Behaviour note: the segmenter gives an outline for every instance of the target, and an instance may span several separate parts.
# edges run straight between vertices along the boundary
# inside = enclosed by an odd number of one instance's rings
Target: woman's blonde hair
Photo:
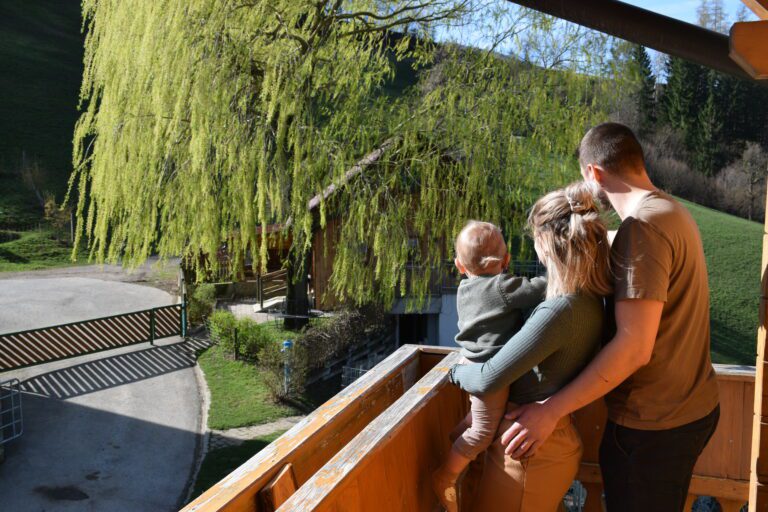
[[[584,293],[595,296],[606,296],[613,292],[610,276],[610,251],[607,235],[607,228],[601,217],[595,187],[588,182],[577,182],[566,187],[547,194],[536,202],[529,215],[528,223],[541,254],[542,262],[547,268],[548,279],[547,290],[547,298],[574,293]]]

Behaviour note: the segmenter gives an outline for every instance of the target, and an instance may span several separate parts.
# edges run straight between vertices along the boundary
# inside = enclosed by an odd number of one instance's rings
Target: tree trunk
[[[309,322],[308,278],[307,277],[309,265],[309,257],[305,256],[303,264],[290,257],[287,273],[286,312],[288,316],[285,320],[284,324],[286,329],[295,330],[299,330],[306,326]]]

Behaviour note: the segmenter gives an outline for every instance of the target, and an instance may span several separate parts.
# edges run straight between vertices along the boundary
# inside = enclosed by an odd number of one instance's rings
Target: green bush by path
[[[277,432],[268,435],[245,441],[241,445],[222,448],[210,451],[206,456],[200,468],[191,498],[193,500],[230,473],[239,466],[279,437],[284,432]]]
[[[709,274],[711,302],[712,356],[714,362],[721,363],[754,365],[759,305],[762,225],[681,200],[692,214],[698,225],[702,236]]]

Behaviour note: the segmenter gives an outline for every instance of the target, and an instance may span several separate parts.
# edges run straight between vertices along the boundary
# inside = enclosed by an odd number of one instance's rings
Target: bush
[[[206,318],[212,313],[215,305],[215,288],[214,284],[203,283],[193,286],[192,293],[188,295],[188,317],[191,324],[199,325],[205,322]]]
[[[257,323],[249,318],[242,318],[237,321],[236,329],[237,331],[237,354],[246,358],[254,360],[259,359],[259,354],[263,348],[267,346],[272,340],[270,335],[265,326]]]
[[[376,336],[387,329],[384,311],[379,308],[372,306],[366,306],[359,309],[347,309],[339,312],[327,321],[311,327],[300,336],[298,341],[303,345],[310,355],[310,369],[316,369],[325,367],[327,363],[356,343],[363,339]]]
[[[288,400],[297,398],[304,393],[307,375],[309,370],[308,353],[304,344],[299,341],[295,342],[293,346],[288,352],[284,351],[282,341],[270,340],[261,349],[258,356],[264,381],[273,399],[278,400]],[[290,374],[287,390],[285,384],[285,363],[289,364]]]
[[[223,310],[216,310],[207,318],[207,323],[209,334],[212,340],[217,343],[229,353],[234,353],[234,343],[235,331],[237,327],[237,320],[231,312]]]

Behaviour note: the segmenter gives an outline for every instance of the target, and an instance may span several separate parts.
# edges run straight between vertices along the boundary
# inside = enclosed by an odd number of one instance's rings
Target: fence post
[[[262,276],[261,271],[258,276],[258,291],[260,303],[260,310],[263,311],[264,307],[264,289]]]
[[[291,375],[291,367],[290,363],[291,355],[291,350],[293,346],[293,341],[289,339],[283,341],[283,346],[282,351],[285,355],[284,370],[284,392],[286,397],[289,396],[290,385]]]
[[[181,314],[180,318],[181,326],[181,333],[182,337],[186,340],[187,336],[187,302],[186,291],[184,291],[182,295]]]
[[[150,344],[154,346],[155,334],[155,310],[154,308],[150,310]]]

